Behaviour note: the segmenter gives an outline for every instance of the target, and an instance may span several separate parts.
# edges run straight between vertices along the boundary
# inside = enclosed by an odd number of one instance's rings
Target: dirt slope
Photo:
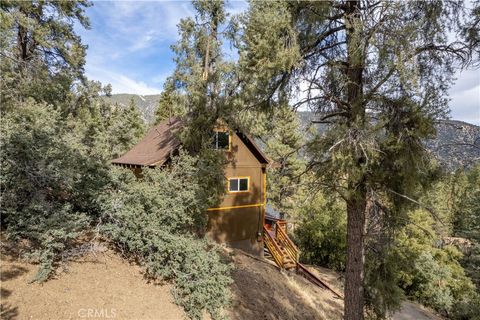
[[[104,248],[99,252],[82,257],[70,263],[67,271],[62,272],[55,278],[42,285],[28,282],[34,277],[37,266],[19,261],[10,254],[1,254],[1,306],[0,319],[131,319],[142,320],[146,319],[175,320],[185,319],[185,314],[174,302],[170,292],[171,286],[150,283],[144,279],[141,268],[124,260],[115,253]],[[231,320],[316,319],[342,319],[343,301],[337,298],[330,292],[317,287],[296,273],[280,272],[273,263],[248,256],[240,251],[235,250],[229,252],[236,267],[233,273],[234,283],[232,287],[233,300],[227,314]],[[394,316],[394,320],[419,319],[440,319],[420,306],[407,302],[401,312]],[[309,266],[310,270],[315,273],[339,292],[343,292],[342,283],[338,273],[324,268]]]
[[[235,251],[234,260],[236,268],[233,275],[234,279],[233,291],[234,297],[229,316],[232,319],[283,319],[341,319],[343,311],[343,300],[334,297],[333,293],[315,286],[302,277],[294,273],[280,272],[277,267],[270,263],[251,258],[240,251]]]
[[[185,313],[174,304],[169,285],[160,285],[147,282],[143,277],[140,267],[130,264],[113,252],[106,249],[102,252],[98,252],[94,255],[90,254],[70,263],[67,271],[60,272],[57,277],[41,285],[28,282],[34,277],[37,266],[20,261],[9,254],[1,254],[1,319],[84,319],[88,318],[105,319],[152,319],[171,320],[184,319]],[[227,313],[231,319],[340,319],[343,301],[334,298],[333,294],[312,285],[305,279],[295,274],[280,273],[277,267],[268,262],[249,257],[240,251],[229,252],[236,266],[233,276],[235,281],[232,287],[233,299],[232,304]]]
[[[173,320],[185,318],[183,311],[173,303],[173,299],[168,285],[159,286],[149,283],[143,278],[140,268],[125,261],[110,251],[87,256],[69,264],[68,272],[61,273],[58,277],[43,284],[27,283],[35,276],[36,266],[18,261],[10,256],[2,255],[1,272],[1,319],[105,319],[158,319]]]

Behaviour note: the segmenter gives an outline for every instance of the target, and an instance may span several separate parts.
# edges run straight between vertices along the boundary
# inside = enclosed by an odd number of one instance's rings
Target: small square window
[[[249,191],[249,178],[230,178],[229,181],[229,192],[240,192]]]
[[[214,133],[213,142],[213,147],[218,150],[227,150],[229,149],[230,139],[229,132],[227,131],[217,131]]]

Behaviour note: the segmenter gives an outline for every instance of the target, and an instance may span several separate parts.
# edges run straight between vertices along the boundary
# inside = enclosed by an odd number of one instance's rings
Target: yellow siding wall
[[[250,177],[248,192],[229,193],[228,190],[221,202],[217,207],[209,209],[209,213],[208,234],[217,241],[222,242],[226,242],[250,252],[261,254],[263,253],[263,245],[261,234],[263,228],[265,195],[264,197],[265,184],[262,165],[238,136],[234,132],[231,137],[231,146],[230,151],[226,151],[229,162],[225,170],[225,176],[227,180],[230,177]]]

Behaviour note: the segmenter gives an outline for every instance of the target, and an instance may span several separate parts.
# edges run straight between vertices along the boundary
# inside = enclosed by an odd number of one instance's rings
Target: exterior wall
[[[263,207],[250,207],[248,208],[239,208],[223,210],[209,211],[208,230],[207,235],[214,240],[221,243],[227,243],[233,247],[239,248],[247,252],[257,255],[263,255],[263,241],[262,237],[263,223]]]
[[[231,193],[227,191],[222,201],[218,207],[208,209],[209,219],[207,233],[210,237],[219,242],[228,243],[233,247],[240,248],[248,252],[259,255],[263,255],[263,240],[262,236],[264,217],[265,191],[265,186],[264,167],[245,145],[241,139],[234,133],[231,133],[231,140],[230,151],[226,151],[229,162],[225,170],[225,175],[226,179],[234,177],[249,177],[249,188],[248,192],[235,192]]]
[[[227,151],[227,158],[229,162],[225,170],[225,175],[226,179],[233,177],[249,177],[249,192],[244,192],[226,193],[219,207],[226,207],[246,205],[257,204],[263,204],[263,196],[264,184],[262,170],[262,165],[258,160],[245,145],[241,139],[234,133],[231,136],[231,144],[230,151]]]

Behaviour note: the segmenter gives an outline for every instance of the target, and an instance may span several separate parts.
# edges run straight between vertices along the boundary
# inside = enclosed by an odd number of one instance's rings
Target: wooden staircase
[[[286,232],[286,221],[278,219],[276,222],[276,226],[273,231],[265,226],[263,228],[263,236],[265,247],[277,265],[282,269],[291,270],[295,270],[316,285],[333,293],[339,298],[343,299],[343,296],[337,292],[325,282],[319,278],[299,262],[299,250],[288,236]]]
[[[275,262],[280,268],[289,270],[291,269],[295,269],[297,266],[299,255],[299,250],[287,235],[285,230],[286,224],[278,220],[275,230],[269,230],[264,225],[263,232],[264,242],[267,249],[270,254]]]

